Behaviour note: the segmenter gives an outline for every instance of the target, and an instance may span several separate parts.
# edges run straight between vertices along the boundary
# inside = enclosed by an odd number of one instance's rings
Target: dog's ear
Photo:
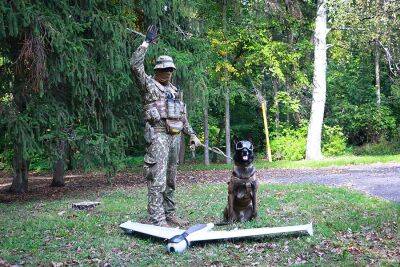
[[[252,134],[250,133],[248,134],[247,135],[247,140],[252,143],[253,143],[253,141]]]
[[[239,141],[238,137],[236,136],[238,135],[234,135],[233,140],[234,144],[236,145]]]

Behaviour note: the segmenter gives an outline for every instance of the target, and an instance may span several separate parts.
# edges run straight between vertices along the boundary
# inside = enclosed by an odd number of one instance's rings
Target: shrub
[[[375,156],[384,155],[396,154],[400,153],[400,145],[396,142],[390,142],[385,139],[381,139],[379,142],[375,143],[369,143],[359,147],[354,148],[354,151],[353,149],[355,155],[377,155]]]
[[[346,143],[347,141],[345,136],[344,135],[343,130],[340,126],[336,126],[338,125],[332,127],[327,125],[324,125],[323,134],[323,138],[322,151],[324,155],[329,156],[334,156],[343,155],[346,149]]]
[[[46,156],[42,151],[37,151],[36,153],[32,153],[32,155],[29,160],[30,160],[29,169],[32,171],[36,172],[49,171],[53,169],[49,160]]]
[[[381,137],[392,138],[395,133],[396,127],[396,120],[391,109],[389,107],[382,105],[378,112],[375,102],[371,103],[356,105],[348,103],[343,103],[342,105],[338,105],[333,108],[333,116],[326,121],[332,125],[341,125],[351,144],[360,145],[368,143],[375,143],[379,141]]]
[[[306,123],[303,123],[298,129],[284,128],[271,142],[272,155],[274,160],[300,160],[305,158],[308,127]],[[327,156],[335,156],[344,154],[346,150],[346,138],[343,133],[343,129],[339,126],[330,126],[324,125],[322,148],[323,154]]]
[[[10,150],[5,150],[1,153],[0,154],[0,171],[4,170],[8,170],[11,169],[12,155],[12,151]]]
[[[275,137],[271,142],[272,156],[274,160],[299,160],[304,159],[305,155],[306,148],[307,126],[305,123],[300,128],[296,129],[292,129],[288,128],[284,129],[280,132],[280,135]]]

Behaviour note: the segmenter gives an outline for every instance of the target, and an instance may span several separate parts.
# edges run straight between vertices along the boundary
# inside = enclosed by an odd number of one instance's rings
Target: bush
[[[339,126],[333,126],[333,127],[326,125],[324,125],[322,150],[324,155],[329,156],[335,156],[342,155],[345,153],[346,147],[346,143],[347,141],[345,135],[344,137],[343,129]]]
[[[12,160],[12,151],[10,150],[6,150],[1,153],[0,154],[0,171],[4,170],[8,170],[12,168],[11,164]]]
[[[333,115],[327,122],[332,125],[342,125],[344,132],[348,138],[350,143],[356,145],[362,145],[368,143],[375,143],[379,141],[381,137],[392,138],[395,133],[396,127],[396,120],[392,113],[391,109],[382,105],[378,112],[378,110],[375,103],[370,103],[357,105],[353,105],[348,103],[343,103],[342,105],[338,105],[333,108]]]
[[[31,157],[29,158],[30,162],[29,167],[30,170],[36,172],[48,171],[52,170],[52,167],[50,162],[49,161],[49,160],[43,152],[35,152],[37,153],[33,153]]]
[[[378,143],[372,143],[366,144],[362,146],[354,148],[354,151],[353,149],[355,155],[370,155],[375,156],[384,155],[399,154],[400,152],[400,147],[399,143],[395,142],[390,142],[385,139],[381,139]]]
[[[300,160],[305,158],[306,145],[307,129],[307,125],[303,124],[300,128],[296,129],[292,129],[288,128],[284,129],[280,132],[280,135],[275,137],[271,142],[272,156],[274,160]]]
[[[274,160],[300,160],[305,158],[308,128],[306,123],[303,123],[298,129],[284,128],[271,142],[272,155]],[[323,154],[327,156],[335,156],[344,154],[346,150],[346,138],[343,133],[343,129],[339,126],[330,126],[324,125],[322,148]]]

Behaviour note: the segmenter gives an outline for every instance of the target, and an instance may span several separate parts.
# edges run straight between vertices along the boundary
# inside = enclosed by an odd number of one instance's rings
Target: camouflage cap
[[[176,68],[173,61],[172,57],[165,55],[161,55],[163,56],[159,56],[156,61],[156,66],[155,64],[154,70],[159,69],[171,68],[176,69]]]

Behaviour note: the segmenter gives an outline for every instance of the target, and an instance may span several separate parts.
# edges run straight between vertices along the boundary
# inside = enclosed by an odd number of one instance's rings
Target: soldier
[[[175,66],[173,60],[170,56],[162,56],[158,57],[154,68],[155,72],[154,78],[145,73],[143,61],[149,45],[155,42],[157,35],[157,28],[153,25],[148,28],[145,40],[137,49],[134,53],[130,62],[133,73],[140,87],[144,106],[145,131],[144,135],[147,145],[144,160],[144,175],[147,181],[148,191],[148,211],[151,223],[161,226],[167,226],[168,223],[180,226],[188,222],[176,217],[174,195],[181,132],[190,135],[190,143],[195,146],[199,146],[200,142],[196,136],[187,119],[186,108],[185,104],[181,101],[179,93],[176,87],[171,84],[171,79]]]

